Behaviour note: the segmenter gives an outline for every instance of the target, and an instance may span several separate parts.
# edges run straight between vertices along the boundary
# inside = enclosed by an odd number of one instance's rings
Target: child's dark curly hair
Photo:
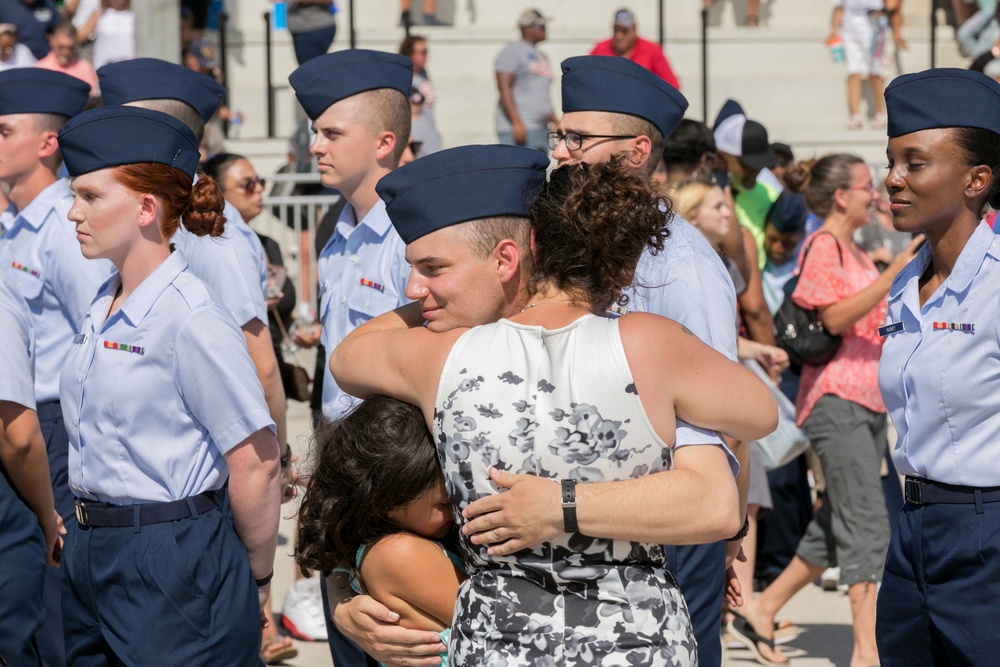
[[[554,171],[542,192],[532,206],[531,218],[535,235],[534,272],[528,286],[529,294],[537,293],[545,282],[577,294],[597,308],[606,308],[615,302],[625,306],[629,298],[621,291],[632,284],[636,266],[642,252],[648,245],[655,253],[661,250],[668,235],[667,221],[671,214],[669,201],[658,196],[649,180],[628,165],[623,157],[615,156],[605,163],[565,165]]]
[[[434,445],[420,410],[412,405],[382,396],[372,396],[339,421],[322,424],[315,434],[315,466],[300,506],[295,558],[301,569],[318,571],[326,575],[339,563],[352,562],[360,546],[374,543],[384,536],[401,530],[387,518],[391,510],[408,505],[432,487],[441,475]]]

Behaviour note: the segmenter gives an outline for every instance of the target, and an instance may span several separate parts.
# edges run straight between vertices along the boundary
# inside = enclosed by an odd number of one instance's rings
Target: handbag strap
[[[799,263],[798,274],[801,274],[802,270],[804,269],[806,258],[811,247],[820,234],[828,234],[834,237],[837,247],[839,260],[842,267],[844,266],[842,251],[840,242],[832,232],[826,231],[816,233],[806,246],[803,251],[801,262]]]
[[[290,338],[286,329],[283,323],[283,321],[276,308],[273,308],[271,311],[282,335],[282,339],[291,342]]]

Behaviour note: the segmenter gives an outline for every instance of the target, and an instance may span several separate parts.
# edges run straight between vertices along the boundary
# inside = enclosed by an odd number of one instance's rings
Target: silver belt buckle
[[[906,501],[914,504],[923,504],[922,500],[921,483],[918,479],[907,477],[904,482],[905,498]]]
[[[88,526],[88,518],[86,506],[80,499],[74,500],[76,518],[80,526]]]

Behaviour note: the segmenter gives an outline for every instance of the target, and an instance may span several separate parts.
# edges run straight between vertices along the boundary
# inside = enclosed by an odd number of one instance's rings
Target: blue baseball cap
[[[193,132],[182,122],[167,114],[138,107],[110,106],[87,111],[70,120],[59,133],[59,144],[63,160],[70,176],[74,177],[109,167],[139,163],[159,163],[177,168],[193,178],[199,162],[199,146]]]
[[[562,109],[564,113],[580,111],[594,111],[620,113],[637,116],[650,122],[658,129],[664,138],[670,135],[683,117],[688,105],[686,98],[677,90],[657,75],[626,58],[614,56],[576,56],[562,61]]]
[[[409,97],[413,76],[413,62],[405,56],[383,52],[363,49],[350,49],[316,57],[299,66],[288,78],[300,103],[310,119],[316,119],[328,108],[336,102],[362,92],[383,88],[398,90],[405,97]]]
[[[210,76],[176,64],[153,58],[137,58],[104,65],[97,70],[102,96],[106,105],[123,105],[133,102],[154,99],[172,99],[180,101],[192,107],[206,123],[211,118],[224,100],[225,88]]]
[[[885,96],[888,120],[887,127],[888,138],[892,138],[927,129],[950,127],[967,127],[988,130],[1000,135],[1000,84],[982,73],[956,68],[939,68],[897,77],[885,88]]]
[[[436,152],[399,168],[382,177],[376,185],[376,191],[386,204],[386,212],[403,241],[408,244],[434,231],[463,222],[496,216],[529,217],[531,204],[544,185],[549,159],[535,149],[504,145],[470,145]]]
[[[772,224],[778,232],[783,233],[803,232],[808,214],[805,204],[803,195],[784,190],[778,197],[772,205],[766,216],[766,221]]]
[[[59,72],[33,67],[11,69],[0,72],[0,115],[33,113],[54,114],[72,117],[82,112],[86,105],[90,94],[90,85],[72,76]]]

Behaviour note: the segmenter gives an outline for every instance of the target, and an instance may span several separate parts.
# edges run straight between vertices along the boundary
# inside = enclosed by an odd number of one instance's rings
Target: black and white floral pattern
[[[661,546],[599,539],[574,534],[498,559],[463,538],[462,547],[471,577],[460,587],[451,639],[449,665],[580,667],[592,665],[677,667],[697,664],[696,646],[686,606],[671,577],[663,572],[664,558]],[[534,369],[519,363],[518,344],[545,346],[547,341],[521,340],[516,329],[499,335],[514,336],[514,355],[474,353],[477,329],[465,334],[451,354],[465,367],[442,376],[434,430],[448,491],[458,522],[463,508],[477,498],[499,491],[488,479],[488,467],[554,479],[572,478],[584,482],[623,480],[671,469],[673,453],[651,434],[627,370],[615,377],[614,368],[598,372],[592,389],[580,391],[580,374],[551,362]]]

